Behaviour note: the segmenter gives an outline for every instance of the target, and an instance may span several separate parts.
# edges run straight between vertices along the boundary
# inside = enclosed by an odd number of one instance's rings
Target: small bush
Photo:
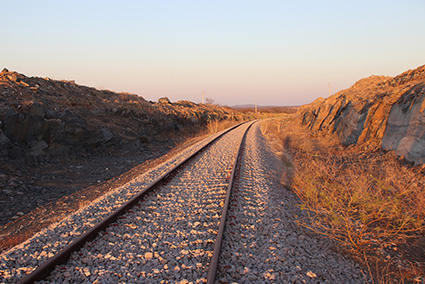
[[[232,126],[238,123],[238,121],[234,120],[223,120],[211,119],[209,120],[208,121],[206,126],[208,133],[209,134],[213,134]]]

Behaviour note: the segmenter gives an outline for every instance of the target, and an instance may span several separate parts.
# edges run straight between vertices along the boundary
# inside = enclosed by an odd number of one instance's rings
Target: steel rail
[[[54,267],[67,261],[71,253],[78,250],[80,248],[87,242],[95,239],[99,232],[104,230],[110,224],[114,222],[124,213],[135,205],[150,191],[163,181],[174,172],[185,164],[192,160],[196,156],[220,138],[234,129],[246,123],[245,121],[228,129],[219,135],[195,152],[189,157],[182,161],[162,175],[158,179],[154,181],[146,188],[133,197],[123,205],[107,216],[100,222],[66,246],[56,254],[19,281],[18,284],[30,284],[47,278]]]
[[[207,279],[207,284],[215,284],[216,273],[218,268],[218,264],[225,228],[226,219],[232,191],[234,181],[238,163],[242,154],[244,142],[245,142],[247,134],[254,122],[252,122],[246,130],[239,146],[233,167],[229,182],[225,199],[223,207],[218,231],[216,239],[214,246],[213,255],[209,267]]]

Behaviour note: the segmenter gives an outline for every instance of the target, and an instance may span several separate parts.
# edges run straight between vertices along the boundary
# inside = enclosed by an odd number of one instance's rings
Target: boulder
[[[30,102],[22,106],[19,113],[13,109],[8,109],[3,117],[4,123],[3,122],[4,135],[13,142],[24,143],[29,146],[36,140],[40,140],[51,141],[57,139],[57,137],[52,137],[58,135],[58,130],[63,129],[62,122],[58,119],[45,119],[45,109],[42,104]]]
[[[45,154],[45,152],[44,150],[48,148],[48,144],[43,140],[38,140],[40,141],[33,141],[33,142],[30,149],[29,154],[32,156],[36,157],[41,156]]]
[[[10,73],[12,74],[7,75],[7,78],[11,81],[15,82],[19,82],[20,80],[18,76],[18,74],[14,73]]]
[[[105,127],[106,128],[94,129],[83,129],[79,132],[79,136],[81,137],[80,141],[85,145],[92,149],[95,149],[103,146],[114,138],[114,136],[111,130]]]
[[[17,133],[17,128],[16,126],[20,118],[20,114],[19,114],[13,109],[7,109],[7,110],[3,117],[4,129],[4,133],[8,138],[16,141]]]
[[[111,130],[107,128],[101,128],[101,131],[103,138],[104,141],[107,142],[113,139],[114,136]]]
[[[171,104],[171,101],[167,98],[169,97],[161,97],[163,98],[159,98],[158,101],[159,103],[164,104]]]

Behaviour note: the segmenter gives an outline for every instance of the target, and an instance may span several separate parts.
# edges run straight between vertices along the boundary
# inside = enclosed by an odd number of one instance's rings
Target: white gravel
[[[245,150],[243,156],[243,164],[240,171],[239,186],[233,191],[221,253],[218,272],[216,279],[225,283],[366,283],[364,276],[358,265],[333,251],[331,243],[297,226],[296,217],[304,214],[297,205],[301,202],[293,193],[282,186],[280,182],[281,172],[284,168],[279,158],[271,151],[267,141],[261,133],[257,122],[248,133]]]
[[[148,194],[140,204],[140,210],[131,212],[117,222],[116,226],[112,226],[99,238],[83,247],[79,252],[72,255],[71,260],[67,266],[60,266],[52,274],[51,282],[111,283],[158,282],[158,279],[165,279],[169,282],[183,281],[187,278],[203,282],[206,276],[207,268],[218,224],[222,198],[225,193],[227,178],[238,144],[247,125],[244,125],[221,139],[206,152],[192,162],[189,167],[179,173],[167,186]],[[144,188],[168,169],[208,142],[212,137],[189,149],[180,155],[115,190],[57,224],[51,226],[24,243],[0,255],[0,275],[1,283],[14,283],[30,272],[105,216]]]

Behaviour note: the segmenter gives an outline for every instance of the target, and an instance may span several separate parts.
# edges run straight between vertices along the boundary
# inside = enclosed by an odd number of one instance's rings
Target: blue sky
[[[425,64],[425,0],[387,1],[248,1],[201,1],[163,1],[6,1],[0,0],[2,27],[0,31],[0,66],[31,76],[35,76],[74,80],[79,84],[116,91],[134,93],[154,101],[165,95],[173,101],[184,100],[200,102],[202,91],[217,103],[227,105],[255,103],[262,105],[299,105],[308,103],[321,96],[328,97],[328,85],[331,81],[332,93],[347,88],[359,79],[373,75],[393,76]]]

